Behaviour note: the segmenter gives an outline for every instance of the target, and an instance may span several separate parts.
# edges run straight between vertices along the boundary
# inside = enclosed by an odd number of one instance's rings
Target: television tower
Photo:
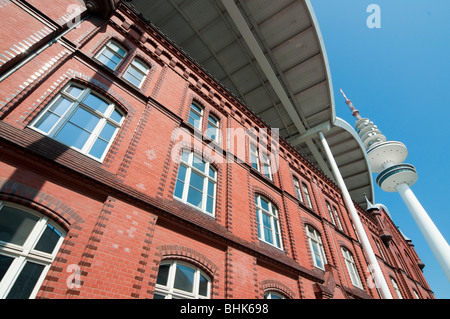
[[[410,188],[417,180],[417,173],[415,167],[410,164],[403,163],[407,156],[408,152],[406,147],[403,143],[395,141],[386,141],[386,138],[372,121],[366,118],[362,118],[351,102],[341,89],[340,90],[352,112],[352,114],[357,120],[355,127],[366,149],[369,163],[373,172],[379,174],[375,180],[382,190],[389,192],[398,192],[406,205],[428,244],[443,270],[450,283],[450,249],[449,245],[418,200]]]

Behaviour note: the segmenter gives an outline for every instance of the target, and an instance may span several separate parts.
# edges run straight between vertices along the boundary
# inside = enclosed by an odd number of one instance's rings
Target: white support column
[[[397,190],[408,208],[412,216],[419,228],[433,253],[443,270],[449,282],[450,282],[450,248],[447,242],[425,210],[407,184],[401,184],[397,186]]]
[[[345,202],[348,208],[356,230],[369,260],[372,270],[376,286],[379,288],[382,298],[387,299],[393,299],[390,291],[377,260],[361,221],[359,217],[350,195],[335,160],[330,148],[322,132],[319,132],[319,136],[326,153],[329,163],[330,163],[337,182],[342,191]]]

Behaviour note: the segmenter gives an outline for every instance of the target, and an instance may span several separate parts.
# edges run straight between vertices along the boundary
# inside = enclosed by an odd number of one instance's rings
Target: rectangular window
[[[299,180],[294,177],[294,188],[298,199],[302,202],[303,202],[302,194],[301,191],[300,187]]]
[[[313,208],[311,200],[309,193],[309,190],[306,184],[304,183],[302,183],[303,191],[305,196],[305,200],[308,207]]]

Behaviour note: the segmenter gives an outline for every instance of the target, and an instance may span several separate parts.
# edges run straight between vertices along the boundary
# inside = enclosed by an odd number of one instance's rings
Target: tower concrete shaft
[[[410,188],[417,180],[417,173],[415,167],[410,164],[403,163],[408,154],[407,148],[403,143],[395,141],[387,141],[385,137],[373,122],[366,118],[362,118],[351,102],[341,90],[346,100],[346,103],[350,108],[357,121],[355,127],[366,150],[369,163],[373,172],[379,174],[376,179],[377,184],[385,191],[390,192],[398,192],[406,205],[443,270],[450,283],[450,247],[440,232],[418,200]]]

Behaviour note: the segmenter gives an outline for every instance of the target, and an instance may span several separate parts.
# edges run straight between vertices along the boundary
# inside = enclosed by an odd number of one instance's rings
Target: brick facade
[[[288,298],[380,298],[370,279],[367,262],[354,230],[339,188],[282,139],[269,145],[271,150],[279,150],[279,165],[271,181],[251,166],[249,148],[252,140],[261,138],[262,130],[244,135],[237,148],[232,148],[225,129],[263,129],[270,135],[274,134],[266,124],[160,34],[121,3],[110,19],[89,14],[83,1],[58,1],[49,6],[43,1],[4,1],[0,2],[0,14],[16,17],[13,25],[0,20],[0,201],[19,205],[46,216],[64,230],[64,239],[35,296],[41,298],[153,298],[155,290],[159,265],[164,261],[179,260],[198,268],[211,279],[210,298],[263,298],[265,292],[274,291]],[[70,82],[90,89],[113,103],[124,115],[124,119],[104,158],[99,161],[59,142],[32,128],[32,123]],[[403,298],[435,298],[420,269],[421,262],[411,243],[404,238],[385,211],[367,212],[357,207],[364,226],[394,298],[396,294],[390,278],[395,279]],[[175,198],[179,160],[182,148],[200,155],[216,169],[215,212],[212,217]],[[277,210],[282,250],[259,239],[255,195],[264,196]],[[217,141],[197,137],[202,134],[189,123],[189,112],[192,102],[203,108],[202,132],[206,131],[210,113],[219,120],[219,129],[224,135]],[[97,54],[112,38],[128,52],[113,72],[96,59]],[[306,229],[310,225],[320,234],[327,263],[323,269],[315,267]],[[139,89],[125,80],[123,76],[136,56],[150,68]],[[362,285],[361,289],[353,285],[340,247],[351,251]],[[298,199],[294,186],[294,178],[307,186],[313,207]],[[342,228],[332,222],[326,207],[326,201],[337,209]],[[78,269],[78,285],[70,285],[75,273],[70,269]],[[75,29],[73,21],[82,21]]]

